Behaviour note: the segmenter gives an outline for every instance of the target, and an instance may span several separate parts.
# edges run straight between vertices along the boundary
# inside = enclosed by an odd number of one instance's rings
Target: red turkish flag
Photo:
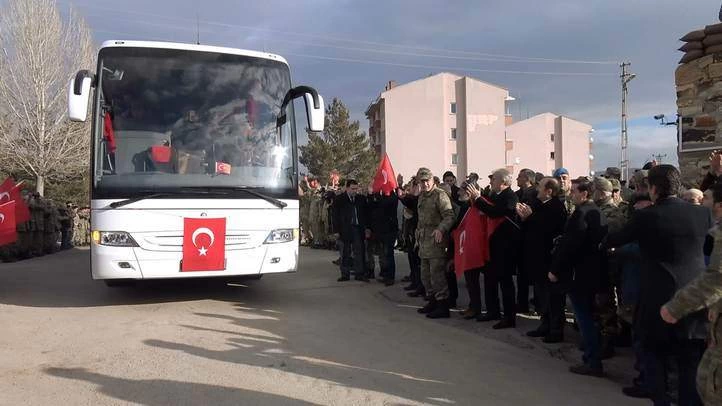
[[[183,253],[183,257],[181,271],[221,271],[225,269],[225,250],[226,218],[184,218]]]
[[[231,173],[231,165],[227,163],[223,162],[217,162],[215,163],[216,167],[215,172],[217,174],[221,174],[230,175]]]
[[[453,231],[452,236],[454,239],[454,266],[457,277],[460,277],[466,271],[482,267],[490,261],[490,239],[497,227],[507,219],[503,218],[491,218],[484,214],[477,207],[470,207],[458,227]]]
[[[0,186],[0,204],[6,203],[11,201],[15,201],[15,221],[18,223],[24,223],[30,220],[30,212],[28,207],[22,197],[21,192],[21,185],[16,185],[12,179],[13,178],[7,178]]]
[[[394,171],[387,154],[384,154],[384,157],[378,169],[373,181],[372,188],[374,193],[381,191],[386,195],[391,194],[398,187]]]
[[[0,246],[14,243],[17,239],[15,216],[15,200],[7,203],[0,205]]]

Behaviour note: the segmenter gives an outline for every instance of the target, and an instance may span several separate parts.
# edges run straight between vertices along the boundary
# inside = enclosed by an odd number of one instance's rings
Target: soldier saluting
[[[421,260],[421,281],[431,301],[418,312],[425,313],[430,318],[449,318],[448,287],[445,274],[446,260],[446,252],[449,242],[448,234],[455,221],[454,211],[449,196],[436,186],[432,172],[427,168],[419,168],[416,178],[420,185],[421,193],[419,197],[409,196],[405,198],[404,205],[413,205],[413,200],[417,200],[418,216],[418,223],[416,233],[416,239],[419,250],[419,256]]]

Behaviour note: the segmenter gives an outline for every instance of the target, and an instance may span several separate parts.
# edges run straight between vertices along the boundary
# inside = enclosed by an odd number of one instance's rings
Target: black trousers
[[[418,255],[418,251],[412,246],[407,253],[410,269],[410,275],[411,285],[415,287],[417,291],[423,291],[424,289],[423,285],[421,281],[421,274],[420,265],[421,261]]]
[[[566,299],[565,295],[556,289],[552,289],[552,284],[548,280],[544,281],[540,279],[534,284],[534,293],[541,316],[541,323],[538,330],[551,335],[563,335],[565,319],[564,311]]]
[[[517,281],[517,308],[519,312],[523,312],[525,313],[529,311],[529,293],[530,279],[528,270],[523,261],[518,261],[516,283]]]
[[[448,299],[455,302],[458,298],[459,293],[458,289],[458,285],[455,272],[447,272],[446,277],[449,293]]]
[[[480,280],[481,268],[467,270],[464,274],[466,284],[470,300],[469,304],[469,308],[477,312],[481,312],[481,291]]]
[[[705,340],[691,340],[679,340],[675,343],[667,345],[662,348],[658,346],[654,348],[643,343],[642,354],[643,361],[644,381],[646,388],[649,392],[655,406],[662,405],[671,405],[671,400],[667,394],[667,385],[669,362],[671,358],[676,358],[678,365],[679,405],[692,406],[703,405],[696,388],[697,369],[705,350]]]
[[[366,254],[365,249],[365,236],[364,231],[361,227],[355,226],[352,229],[352,235],[347,237],[343,244],[343,248],[341,268],[342,276],[349,277],[352,270],[357,278],[361,278],[364,277],[366,272],[365,265]]]
[[[486,271],[484,275],[484,286],[486,309],[489,314],[494,316],[501,315],[501,310],[499,302],[499,288],[501,288],[504,311],[504,319],[510,321],[515,321],[516,313],[516,299],[514,282],[511,272],[505,272],[503,266],[495,266],[491,265]]]

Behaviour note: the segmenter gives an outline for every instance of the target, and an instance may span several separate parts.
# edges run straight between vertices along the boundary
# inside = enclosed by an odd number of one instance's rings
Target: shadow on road
[[[82,368],[48,368],[44,371],[51,376],[88,382],[98,385],[101,393],[113,398],[128,402],[151,406],[188,404],[194,405],[313,405],[308,402],[283,396],[254,391],[213,385],[159,379],[137,380],[119,378],[92,372]]]
[[[286,340],[288,330],[298,331],[299,327],[288,325],[302,322],[292,316],[268,317],[268,312],[237,306],[241,315],[235,316],[221,314],[193,313],[197,316],[208,318],[208,324],[227,323],[226,327],[218,329],[194,325],[179,325],[187,329],[218,334],[230,349],[216,350],[180,342],[152,339],[143,341],[149,346],[182,353],[223,363],[228,363],[279,370],[292,375],[299,375],[347,389],[359,389],[398,397],[397,401],[403,404],[415,403],[432,404],[456,403],[447,399],[454,397],[454,384],[445,381],[444,377],[436,376],[437,371],[429,370],[420,372],[415,364],[395,361],[377,364],[378,358],[373,354],[378,343],[364,342],[362,346],[353,341],[356,333],[349,329],[339,333],[339,327],[332,318],[306,327],[313,330],[312,337],[296,337]],[[303,310],[308,313],[308,320],[317,320],[313,314],[318,309],[311,308]],[[357,341],[364,337],[355,337]]]
[[[221,280],[205,279],[172,280],[162,281],[144,281],[133,286],[121,288],[109,288],[101,281],[92,280],[90,272],[90,255],[88,249],[76,249],[20,262],[0,265],[0,304],[33,307],[90,307],[175,302],[207,299],[234,302],[253,290],[239,286],[230,286]],[[243,283],[249,285],[256,281],[248,281]]]

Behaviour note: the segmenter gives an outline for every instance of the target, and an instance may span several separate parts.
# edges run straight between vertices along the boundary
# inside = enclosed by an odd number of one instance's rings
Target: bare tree
[[[67,117],[67,84],[78,69],[92,69],[94,61],[94,48],[91,33],[83,19],[71,9],[66,19],[62,17],[54,0],[9,0],[0,11],[0,163],[3,167],[26,172],[36,178],[36,192],[43,193],[46,180],[61,181],[86,169],[89,156],[89,124],[70,122]]]

